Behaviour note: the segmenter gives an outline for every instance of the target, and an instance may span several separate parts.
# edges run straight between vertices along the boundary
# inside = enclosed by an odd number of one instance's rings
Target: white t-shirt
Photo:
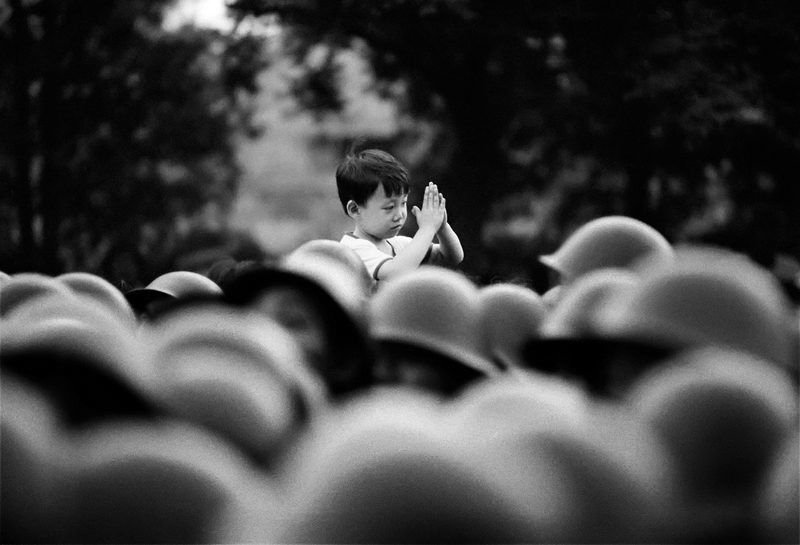
[[[406,247],[412,241],[411,237],[399,235],[385,240],[392,250],[392,254],[390,255],[380,250],[371,242],[357,237],[350,233],[346,233],[339,242],[350,248],[361,258],[372,278],[377,281],[380,268],[385,262],[390,260]],[[422,262],[426,264],[431,254],[432,245]]]

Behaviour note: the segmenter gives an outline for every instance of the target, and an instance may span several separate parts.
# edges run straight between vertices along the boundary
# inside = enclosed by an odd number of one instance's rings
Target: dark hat
[[[260,296],[278,288],[288,288],[300,294],[305,300],[309,301],[322,322],[326,342],[328,367],[329,373],[322,369],[322,374],[331,394],[336,396],[366,387],[372,383],[372,365],[374,358],[374,347],[362,323],[349,311],[324,287],[314,279],[301,273],[274,266],[262,265],[255,265],[244,268],[224,285],[225,301],[235,306],[246,306],[254,304]]]
[[[633,339],[613,338],[595,336],[589,337],[530,338],[524,345],[521,353],[524,367],[543,373],[556,375],[582,383],[591,393],[615,397],[619,395],[639,376],[675,353],[676,349],[670,346],[644,342]]]

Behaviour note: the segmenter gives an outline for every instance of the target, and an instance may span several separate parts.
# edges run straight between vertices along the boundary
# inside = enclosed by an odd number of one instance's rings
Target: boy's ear
[[[352,217],[358,213],[358,204],[352,199],[347,202],[346,207],[347,212],[348,216]]]

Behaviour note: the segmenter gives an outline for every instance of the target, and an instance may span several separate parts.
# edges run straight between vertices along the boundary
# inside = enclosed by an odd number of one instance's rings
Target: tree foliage
[[[166,0],[10,0],[0,18],[0,45],[3,51],[0,73],[0,183],[7,190],[0,196],[1,268],[9,272],[32,269],[54,273],[71,269],[86,270],[134,283],[150,279],[168,264],[177,245],[190,234],[202,214],[223,213],[232,197],[238,177],[233,138],[240,130],[252,129],[248,94],[256,91],[256,75],[265,67],[259,39],[188,26],[169,32],[162,27],[163,10],[171,4]]]
[[[451,218],[465,242],[470,268],[479,273],[506,260],[519,269],[522,262],[551,249],[576,225],[596,215],[622,213],[649,221],[673,240],[704,240],[733,246],[769,264],[776,251],[800,254],[800,226],[792,220],[799,200],[795,182],[800,148],[800,108],[796,101],[800,87],[800,9],[792,2],[673,0],[635,1],[551,0],[233,0],[230,7],[244,15],[276,17],[287,30],[287,45],[304,71],[296,83],[297,95],[306,106],[323,112],[341,106],[336,50],[356,48],[370,61],[378,88],[397,97],[411,116],[436,121],[445,136],[428,151],[447,167],[437,174],[453,208]],[[327,55],[309,55],[321,48]]]

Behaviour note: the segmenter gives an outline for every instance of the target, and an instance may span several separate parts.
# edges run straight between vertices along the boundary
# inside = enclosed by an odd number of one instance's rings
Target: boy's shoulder
[[[397,235],[393,237],[386,240],[392,247],[396,252],[408,245],[413,239],[410,237],[402,235]]]
[[[354,251],[365,261],[371,258],[380,257],[394,257],[411,243],[413,239],[410,237],[402,235],[398,235],[383,240],[386,244],[381,248],[372,242],[355,236],[352,232],[348,232],[341,238],[340,242]]]
[[[357,237],[351,232],[346,232],[340,240],[340,243],[350,246],[359,247],[369,246],[374,247],[375,245],[370,241]],[[405,246],[410,243],[413,239],[410,237],[402,235],[397,235],[384,240],[397,250],[398,249]]]
[[[349,232],[344,234],[340,240],[340,243],[349,248],[355,251],[356,254],[363,258],[366,255],[379,251],[373,243],[367,240],[355,236],[352,232]]]
[[[360,238],[354,235],[353,232],[346,232],[342,237],[339,242],[345,245],[350,246],[360,246],[365,243],[370,244],[369,241]]]

